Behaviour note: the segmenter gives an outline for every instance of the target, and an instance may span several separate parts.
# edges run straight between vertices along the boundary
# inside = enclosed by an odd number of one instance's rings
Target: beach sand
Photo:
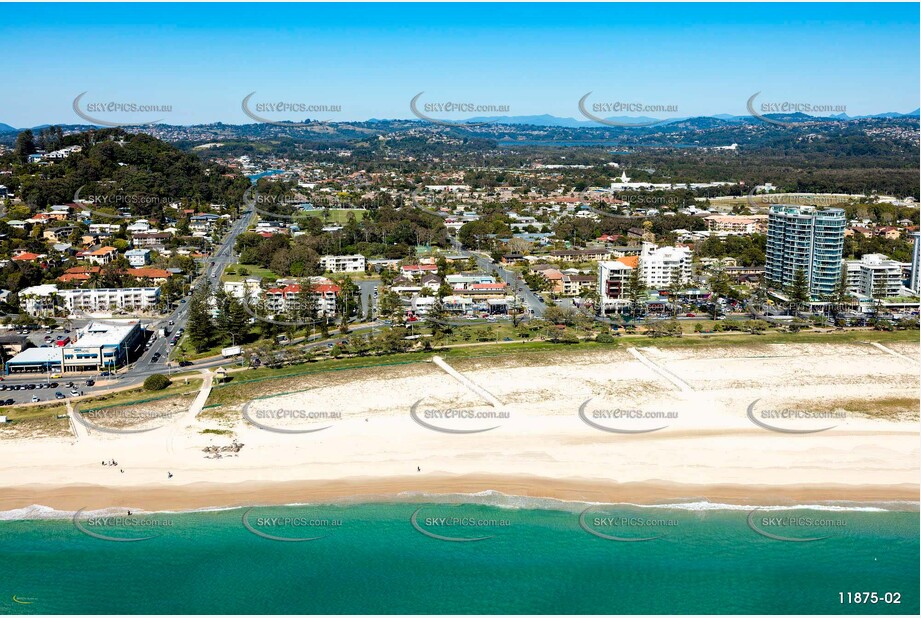
[[[548,354],[521,354],[451,362],[452,366],[505,404],[497,409],[433,364],[345,371],[261,383],[268,389],[291,394],[256,400],[247,408],[249,416],[265,426],[291,430],[329,428],[314,432],[284,434],[257,428],[240,417],[240,406],[192,418],[185,414],[148,433],[119,435],[91,432],[82,438],[0,439],[0,511],[38,504],[62,510],[115,507],[161,510],[339,500],[401,500],[420,495],[458,494],[494,491],[516,496],[595,502],[669,503],[681,500],[745,504],[917,501],[919,489],[918,347],[910,344],[893,344],[888,351],[864,344],[775,344],[722,347],[641,347],[635,354],[622,348],[566,355],[558,360]],[[245,446],[238,452],[207,459],[204,447],[230,445],[233,438]],[[425,413],[429,411],[462,410],[487,417],[448,419]],[[341,414],[341,418],[291,418],[293,410]],[[465,431],[495,428],[477,433],[443,433],[422,425]],[[771,431],[749,419],[749,406],[755,419],[779,429],[814,433]],[[821,415],[825,418],[790,418],[790,413]],[[201,432],[207,430],[232,430],[233,436]],[[658,418],[629,418],[638,412]],[[111,458],[118,467],[100,465]]]

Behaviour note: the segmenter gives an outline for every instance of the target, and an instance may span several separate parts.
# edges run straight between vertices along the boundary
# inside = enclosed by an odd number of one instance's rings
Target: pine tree
[[[210,347],[215,330],[215,326],[210,314],[207,304],[205,294],[199,292],[190,302],[189,315],[186,334],[188,335],[189,340],[196,352],[202,352]]]
[[[808,281],[804,270],[800,268],[795,271],[793,279],[787,291],[791,306],[795,312],[810,303],[811,299]]]
[[[630,302],[631,313],[634,318],[639,317],[641,310],[641,306],[645,298],[647,290],[645,283],[641,277],[639,263],[637,267],[632,269],[626,287],[626,295]]]

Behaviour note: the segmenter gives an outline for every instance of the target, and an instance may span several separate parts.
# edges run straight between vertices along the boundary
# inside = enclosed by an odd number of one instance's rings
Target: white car
[[[33,395],[31,399],[32,403],[40,402],[41,401],[39,397]]]

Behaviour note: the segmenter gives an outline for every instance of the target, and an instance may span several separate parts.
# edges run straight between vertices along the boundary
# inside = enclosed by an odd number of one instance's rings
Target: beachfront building
[[[916,294],[921,293],[921,233],[915,231],[912,235],[913,239],[913,245],[911,266],[910,270],[909,289]]]
[[[106,288],[58,290],[58,295],[64,308],[70,313],[75,311],[94,312],[107,312],[115,310],[142,311],[152,311],[157,309],[160,299],[160,287],[133,287],[131,288]]]
[[[54,314],[58,301],[58,289],[56,285],[52,284],[43,284],[45,285],[32,286],[24,289],[19,292],[18,297],[23,311],[33,316],[46,316]]]
[[[634,268],[621,261],[599,261],[598,270],[598,289],[600,300],[600,307],[603,312],[620,311],[629,304],[627,293],[629,279]]]
[[[867,298],[885,298],[901,296],[902,287],[902,272],[901,263],[890,259],[886,256],[881,254],[866,254],[859,260],[844,260],[844,267],[846,271],[848,292],[852,294]]]
[[[92,322],[79,331],[77,340],[63,348],[63,372],[77,372],[113,370],[126,364],[131,356],[136,354],[144,343],[144,333],[139,323],[120,325]]]
[[[77,372],[91,372],[116,369],[138,355],[144,343],[144,332],[138,322],[117,325],[92,322],[75,333],[76,340],[62,347],[28,348],[6,362],[6,373]]]
[[[765,281],[774,289],[784,290],[793,283],[796,272],[800,270],[805,274],[811,296],[817,298],[832,294],[840,278],[845,226],[845,218],[843,209],[832,209],[818,210],[813,206],[776,205],[771,207],[769,212],[766,254]]]
[[[223,284],[223,291],[229,296],[236,299],[258,300],[262,293],[261,277],[257,276],[249,276],[242,280],[226,281]]]
[[[664,288],[674,283],[683,284],[690,280],[691,274],[692,252],[687,247],[658,247],[654,244],[649,242],[643,242],[639,260],[640,275],[648,288]]]
[[[325,255],[320,258],[320,265],[325,272],[331,272],[335,273],[346,272],[364,272],[366,268],[366,260],[365,256],[358,254],[353,255]]]
[[[299,308],[302,288],[301,284],[291,284],[266,290],[264,297],[266,311],[273,314],[291,313]],[[332,317],[336,315],[336,302],[340,289],[339,285],[328,282],[310,283],[312,296],[316,304],[317,317]]]

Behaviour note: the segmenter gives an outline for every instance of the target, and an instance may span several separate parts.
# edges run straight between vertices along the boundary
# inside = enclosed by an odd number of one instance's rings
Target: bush
[[[162,374],[153,374],[146,378],[143,384],[143,389],[150,391],[155,391],[162,390],[170,386],[171,382],[169,378]]]
[[[606,344],[615,343],[615,337],[609,333],[604,332],[599,334],[595,337],[595,341],[599,343]]]

